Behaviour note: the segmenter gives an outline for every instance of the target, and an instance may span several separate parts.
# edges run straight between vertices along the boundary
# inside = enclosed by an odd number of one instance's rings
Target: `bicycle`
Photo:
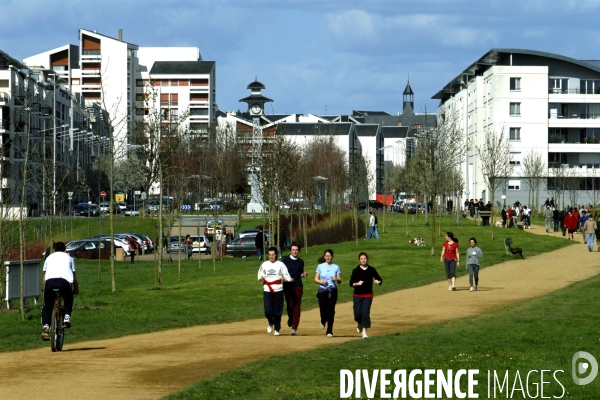
[[[64,340],[64,322],[63,309],[61,308],[62,298],[60,294],[60,289],[53,289],[56,297],[54,302],[54,306],[52,310],[51,322],[49,334],[50,338],[52,352],[61,351],[63,346]]]

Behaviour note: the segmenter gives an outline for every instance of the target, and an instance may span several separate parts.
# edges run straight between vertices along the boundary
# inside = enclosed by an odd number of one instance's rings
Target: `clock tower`
[[[247,87],[247,89],[251,90],[251,95],[239,100],[241,102],[246,102],[248,105],[248,113],[253,117],[259,117],[264,114],[264,104],[267,102],[273,102],[273,100],[266,97],[261,94],[261,91],[266,88],[263,84],[255,79],[255,81],[250,83]]]
[[[268,102],[274,101],[262,95],[261,92],[266,87],[255,79],[255,81],[250,83],[247,88],[251,90],[251,95],[238,101],[248,103],[248,112],[252,120],[252,144],[251,153],[252,157],[251,178],[251,200],[247,205],[247,212],[262,212],[263,210],[261,183],[260,175],[261,173],[261,155],[263,144],[263,137],[262,128],[259,120],[264,113],[264,104]]]

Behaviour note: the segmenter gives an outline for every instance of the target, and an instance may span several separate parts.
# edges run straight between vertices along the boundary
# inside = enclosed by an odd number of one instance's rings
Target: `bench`
[[[519,254],[523,259],[524,257],[522,254],[522,248],[512,247],[512,242],[513,244],[512,238],[506,238],[504,241],[506,250],[506,254],[510,254],[514,255],[515,254]]]

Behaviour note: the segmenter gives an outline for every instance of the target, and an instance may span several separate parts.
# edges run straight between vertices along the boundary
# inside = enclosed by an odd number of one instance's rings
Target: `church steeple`
[[[415,111],[414,110],[414,92],[413,92],[411,87],[409,81],[407,81],[407,84],[405,89],[403,93],[403,112],[406,112],[407,106],[410,106],[411,110]]]

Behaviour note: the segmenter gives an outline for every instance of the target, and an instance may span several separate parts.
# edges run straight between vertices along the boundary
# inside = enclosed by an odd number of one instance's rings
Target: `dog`
[[[424,237],[416,237],[410,240],[409,239],[409,243],[414,245],[417,246],[425,246],[425,241]]]
[[[496,223],[496,227],[503,227],[503,225],[502,221],[497,221]]]

